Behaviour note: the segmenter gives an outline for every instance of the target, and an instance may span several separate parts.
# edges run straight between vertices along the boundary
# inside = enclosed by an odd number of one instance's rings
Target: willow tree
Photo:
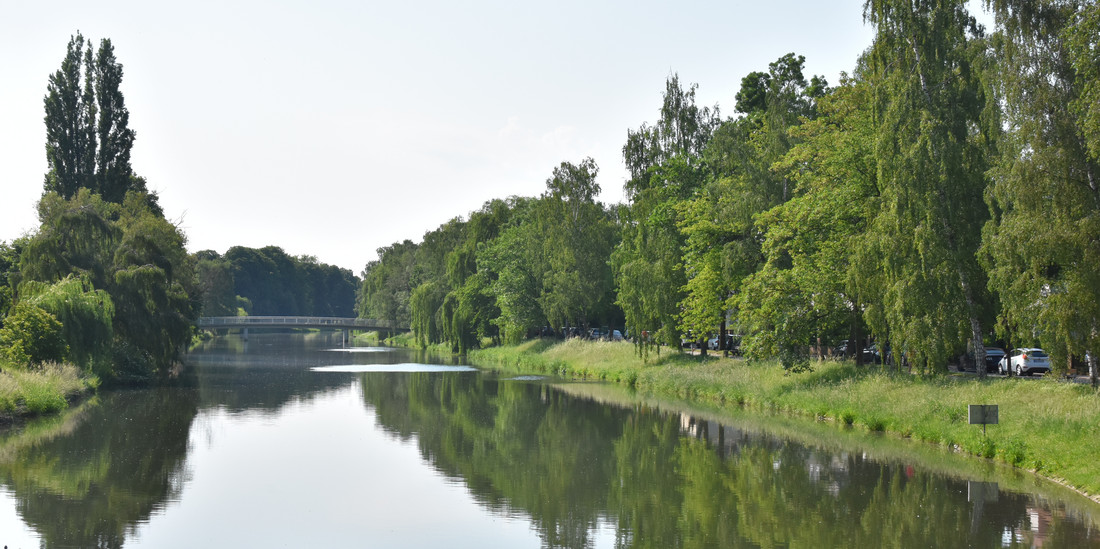
[[[868,319],[876,335],[889,337],[897,356],[906,358],[921,369],[944,369],[949,356],[970,339],[979,366],[984,360],[983,333],[985,279],[976,258],[981,226],[989,216],[983,200],[988,144],[980,130],[986,100],[979,72],[984,54],[980,32],[965,8],[965,0],[869,0],[865,5],[865,15],[877,32],[869,55],[873,91],[876,173],[882,192],[881,210],[872,224],[867,244],[873,250],[885,283],[881,318]]]
[[[142,379],[167,372],[190,339],[199,301],[183,233],[151,207],[145,193],[129,192],[122,204],[107,202],[84,187],[69,201],[51,192],[43,196],[39,203],[40,228],[26,241],[20,256],[16,301],[41,302],[42,309],[50,308],[64,324],[78,361],[92,360],[100,375]],[[97,360],[106,341],[112,343],[110,361]],[[101,326],[107,317],[111,323],[110,331]]]
[[[49,313],[61,323],[63,336],[69,350],[67,358],[87,370],[103,376],[111,374],[110,353],[113,337],[114,303],[106,291],[92,288],[90,280],[84,277],[70,275],[57,282],[50,284],[34,281],[27,281],[20,285],[19,291],[22,304],[33,305]]]
[[[1100,28],[1100,10],[1095,3],[1073,0],[998,0],[989,2],[996,16],[999,60],[996,83],[1003,95],[1006,133],[997,162],[992,171],[994,183],[987,199],[997,218],[987,228],[984,245],[990,263],[990,284],[1004,304],[1000,316],[1001,331],[1023,344],[1041,343],[1054,357],[1056,369],[1073,357],[1100,350],[1100,240],[1100,142],[1094,122],[1100,97],[1100,56],[1097,52],[1097,32]],[[1092,383],[1098,382],[1095,359],[1090,364]]]

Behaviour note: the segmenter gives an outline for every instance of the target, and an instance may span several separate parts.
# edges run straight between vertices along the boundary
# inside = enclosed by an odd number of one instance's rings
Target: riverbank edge
[[[1092,389],[1048,380],[976,380],[948,376],[922,377],[868,368],[856,369],[853,363],[818,362],[813,373],[786,375],[777,364],[711,357],[706,360],[676,352],[651,353],[644,360],[629,343],[535,340],[516,345],[491,347],[470,352],[468,359],[472,365],[524,373],[550,374],[567,378],[609,381],[631,387],[644,394],[677,399],[716,407],[784,414],[806,420],[862,428],[869,434],[885,434],[916,443],[933,444],[976,459],[999,461],[1061,485],[1100,504],[1100,475],[1087,466],[1098,452],[1095,426],[1100,424],[1100,399]],[[966,403],[986,403],[1000,401],[1002,425],[992,426],[993,432],[984,436],[980,428],[966,423]],[[1041,418],[1061,409],[1079,409],[1075,417]],[[1075,441],[1057,440],[1062,432],[1076,432]],[[1059,400],[1073,400],[1052,411],[1050,404]],[[927,409],[916,414],[914,408]]]
[[[100,384],[98,378],[85,376],[78,367],[70,364],[47,364],[34,369],[19,369],[5,364],[0,370],[0,426],[16,425],[31,419],[59,415],[78,403],[83,401],[95,394]]]

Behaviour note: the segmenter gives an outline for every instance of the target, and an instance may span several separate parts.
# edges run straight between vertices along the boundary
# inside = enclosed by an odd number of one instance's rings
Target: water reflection
[[[794,437],[738,420],[640,400],[603,384],[563,384],[537,376],[510,377],[469,371],[430,371],[424,364],[455,363],[452,359],[375,349],[368,352],[332,351],[333,341],[319,333],[311,336],[253,336],[250,343],[234,338],[216,339],[189,357],[195,375],[174,388],[106,393],[63,416],[0,434],[0,500],[14,500],[19,519],[40,536],[44,547],[203,546],[257,545],[434,547],[444,543],[472,546],[571,548],[868,547],[1100,547],[1095,505],[1048,496],[1033,479],[936,473],[915,459],[883,457],[854,444],[835,446],[797,443]],[[379,369],[388,370],[353,373],[314,369]],[[821,436],[841,437],[835,428]]]
[[[928,471],[912,465],[878,462],[861,453],[829,452],[759,432],[642,405],[627,408],[609,407],[595,400],[573,397],[546,384],[503,381],[484,377],[374,375],[362,377],[365,403],[376,410],[383,427],[401,440],[415,440],[424,458],[450,477],[462,480],[484,505],[499,512],[520,511],[529,514],[546,547],[592,547],[597,524],[613,523],[616,546],[629,547],[881,547],[1095,546],[1100,542],[1090,517],[1075,515],[1061,504]]]
[[[156,390],[116,392],[103,395],[56,422],[33,426],[27,431],[9,433],[0,444],[4,449],[0,463],[0,478],[17,499],[17,509],[23,520],[41,536],[42,544],[47,547],[122,547],[124,539],[134,526],[146,520],[168,502],[177,498],[188,475],[185,465],[190,427],[197,410],[197,392]]]

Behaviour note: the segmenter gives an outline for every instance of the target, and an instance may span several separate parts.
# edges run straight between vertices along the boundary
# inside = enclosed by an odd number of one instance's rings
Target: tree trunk
[[[1091,386],[1095,389],[1100,385],[1100,380],[1098,380],[1098,367],[1096,355],[1090,352],[1088,356],[1089,377]]]

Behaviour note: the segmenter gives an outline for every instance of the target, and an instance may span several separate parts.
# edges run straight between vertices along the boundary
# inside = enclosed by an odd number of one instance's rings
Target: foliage
[[[414,276],[416,244],[408,240],[378,249],[379,259],[368,264],[362,274],[362,281],[357,300],[357,309],[360,317],[383,319],[395,326],[406,326],[410,324],[409,300],[412,290],[417,285]]]
[[[227,260],[218,256],[216,252],[206,250],[194,254],[196,285],[201,297],[201,307],[202,315],[211,317],[224,316],[235,316],[238,306],[233,273],[233,265]]]
[[[36,306],[49,313],[61,323],[64,339],[69,349],[68,358],[86,370],[102,374],[110,373],[109,353],[113,337],[114,303],[106,291],[93,289],[89,280],[71,274],[52,284],[34,281],[25,281],[19,288],[21,303]]]
[[[203,297],[203,316],[233,316],[242,302],[249,313],[260,316],[293,315],[348,317],[355,316],[355,294],[359,281],[350,270],[319,262],[313,256],[291,256],[278,246],[267,246],[259,249],[235,246],[228,249],[223,256],[210,249],[195,253],[197,282]]]
[[[11,243],[0,241],[0,323],[8,312],[12,304],[12,298],[13,294],[11,286],[11,282],[13,278],[18,278],[18,271],[17,273],[20,252],[19,248],[22,244],[21,239]]]
[[[706,172],[701,156],[719,122],[718,108],[699,107],[695,103],[695,84],[684,90],[675,74],[667,79],[660,116],[654,127],[644,123],[638,130],[630,130],[622,153],[631,177],[624,186],[631,203],[622,210],[623,225],[621,242],[612,255],[618,306],[622,308],[627,325],[633,333],[646,336],[635,339],[644,355],[652,343],[679,344],[681,331],[677,321],[687,279],[683,262],[684,238],[678,227],[680,205],[691,197],[703,184]]]
[[[69,350],[65,340],[62,324],[50,313],[32,304],[20,303],[15,306],[11,314],[4,319],[4,324],[0,331],[0,351],[9,362],[25,366],[40,365],[45,362],[60,362],[66,359]]]
[[[598,169],[590,157],[576,165],[564,161],[553,173],[554,177],[546,182],[547,189],[535,207],[546,272],[540,275],[544,285],[537,300],[544,315],[552,326],[580,326],[585,328],[610,306],[612,282],[607,260],[616,240],[607,211],[595,200],[601,188],[595,181]]]
[[[970,339],[980,364],[984,357],[982,322],[986,316],[985,276],[976,259],[981,225],[987,220],[982,207],[989,153],[987,137],[980,132],[986,98],[981,80],[983,42],[962,1],[928,4],[889,0],[873,0],[867,3],[867,17],[877,30],[869,61],[873,89],[875,156],[881,203],[869,234],[870,257],[883,274],[882,316],[867,318],[874,333],[888,337],[898,354],[922,370],[945,371],[948,357],[959,352],[959,343]]]
[[[854,284],[855,252],[874,212],[876,194],[867,81],[848,79],[817,102],[821,117],[805,121],[791,132],[800,141],[775,165],[796,183],[794,198],[756,217],[758,229],[764,234],[764,264],[745,280],[739,301],[742,324],[748,332],[744,345],[748,354],[759,358],[778,357],[787,369],[807,366],[811,341],[827,344],[842,339],[861,340],[861,300]]]
[[[1086,105],[1096,93],[1098,73],[1094,47],[1097,12],[1096,5],[1083,2],[1021,2],[1005,0],[991,3],[997,18],[998,69],[995,82],[1004,99],[1003,117],[1007,131],[1000,143],[1001,152],[991,172],[995,176],[986,196],[995,219],[986,227],[983,246],[991,286],[1004,304],[999,313],[1000,331],[1021,346],[1039,343],[1052,354],[1052,364],[1059,369],[1073,356],[1084,356],[1087,351],[1100,348],[1100,276],[1094,266],[1100,259],[1100,225],[1096,221],[1100,211],[1100,172],[1090,118],[1095,116],[1095,105]]]
[[[115,57],[113,45],[109,39],[103,39],[94,57],[92,40],[86,41],[80,33],[70,39],[61,68],[50,77],[44,102],[47,137],[46,147],[49,170],[45,179],[45,192],[54,192],[66,199],[71,198],[82,188],[89,189],[110,202],[121,203],[129,191],[146,192],[145,181],[134,175],[130,163],[130,154],[135,137],[134,131],[128,127],[129,116],[120,87],[123,74],[122,66]]]
[[[122,363],[131,364],[138,369],[128,375],[144,378],[167,371],[189,339],[196,310],[191,295],[195,294],[190,261],[184,248],[185,238],[178,228],[163,218],[143,193],[130,192],[122,204],[109,203],[87,189],[81,189],[68,201],[48,192],[39,203],[40,228],[26,243],[20,256],[17,303],[41,294],[44,303],[52,303],[61,316],[60,321],[73,324],[65,330],[76,353],[74,358],[86,366],[94,362],[97,372],[106,379],[121,374],[112,366],[119,364],[118,353],[125,350],[135,353]],[[106,354],[103,337],[114,333],[113,359],[95,361]],[[65,300],[78,297],[80,303],[63,304]],[[102,324],[108,318],[112,319],[110,331]],[[45,288],[66,280],[49,292]]]

